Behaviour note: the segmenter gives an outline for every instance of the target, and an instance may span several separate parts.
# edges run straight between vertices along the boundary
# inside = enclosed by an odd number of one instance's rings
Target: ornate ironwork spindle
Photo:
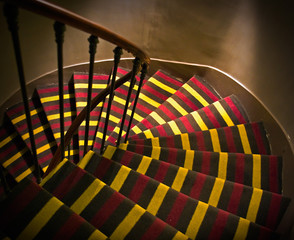
[[[102,154],[104,150],[105,141],[108,125],[109,118],[111,107],[112,102],[114,94],[114,88],[117,71],[118,65],[120,61],[120,58],[122,54],[122,50],[120,47],[116,47],[114,50],[114,62],[113,73],[111,82],[110,91],[107,108],[107,110],[104,127],[103,131],[103,135],[101,145],[100,154]]]
[[[147,65],[145,64],[143,64],[140,77],[140,81],[138,87],[137,93],[135,98],[134,101],[133,107],[129,121],[128,127],[127,128],[124,142],[126,143],[126,142],[128,138],[129,133],[131,126],[132,121],[134,116],[135,111],[138,99],[142,85],[143,81],[145,78],[147,71]]]
[[[58,71],[58,76],[59,96],[59,100],[60,120],[60,139],[62,159],[64,158],[64,150],[65,152],[64,145],[64,96],[63,75],[63,46],[64,38],[65,26],[64,24],[59,22],[55,22],[54,24],[55,36],[55,40],[57,44],[57,51]]]
[[[96,36],[92,35],[88,38],[89,44],[89,49],[90,57],[89,70],[88,89],[87,104],[87,108],[86,123],[85,130],[84,149],[84,155],[87,153],[88,143],[89,127],[91,107],[90,104],[91,104],[92,90],[93,78],[94,66],[95,56],[98,40],[98,39]]]
[[[93,139],[93,143],[91,147],[91,151],[92,149],[93,151],[94,143],[99,127],[99,125],[103,111],[106,98],[104,98],[102,102],[102,103],[99,114],[97,121],[97,124],[95,130]],[[107,81],[107,86],[109,86],[112,72],[112,68],[111,70]]]
[[[121,122],[120,129],[117,140],[116,145],[117,147],[120,143],[121,137],[123,130],[127,112],[129,105],[131,94],[135,84],[136,80],[136,74],[138,70],[140,63],[140,62],[139,58],[135,58],[133,62],[133,69],[131,78],[130,83],[130,85],[128,93],[126,100],[123,114]]]
[[[26,83],[24,73],[23,65],[22,61],[20,45],[18,33],[18,24],[17,20],[18,14],[18,8],[13,5],[9,4],[4,4],[4,14],[7,20],[9,31],[11,32],[13,43],[16,60],[18,71],[20,85],[23,101],[28,129],[30,138],[31,148],[33,156],[33,160],[35,169],[35,175],[38,183],[42,182],[41,181],[41,173],[37,158],[36,146],[34,136],[32,125],[30,112],[28,99],[26,87]]]

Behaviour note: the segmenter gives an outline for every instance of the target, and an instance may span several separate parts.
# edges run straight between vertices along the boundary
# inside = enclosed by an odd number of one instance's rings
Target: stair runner
[[[84,156],[85,123],[82,124],[65,155],[67,159],[63,160],[38,186],[35,182],[34,170],[30,143],[22,104],[14,105],[6,111],[3,124],[0,130],[0,158],[8,183],[13,188],[6,197],[0,184],[0,237],[10,239],[172,239],[276,239],[280,236],[276,231],[290,202],[289,198],[282,196],[282,157],[272,154],[266,131],[262,122],[250,122],[245,110],[237,97],[233,95],[222,98],[205,80],[196,75],[185,82],[172,76],[165,71],[159,70],[145,82],[141,89],[131,130],[127,142],[124,137],[133,105],[133,100],[138,89],[136,85],[131,97],[121,143],[116,143],[129,84],[128,82],[116,90],[110,113],[110,119],[106,134],[106,148],[103,155],[99,155],[108,99],[91,112],[88,146],[88,153]],[[30,107],[40,166],[45,172],[60,141],[58,90],[57,85],[38,86],[30,102]],[[86,105],[88,75],[84,73],[74,73],[72,78],[64,88],[65,132],[74,119]],[[92,97],[96,96],[108,83],[109,75],[94,74]],[[118,68],[118,77],[123,76],[129,70]]]

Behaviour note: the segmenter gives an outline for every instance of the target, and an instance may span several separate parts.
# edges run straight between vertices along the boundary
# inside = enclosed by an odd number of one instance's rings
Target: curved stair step
[[[126,155],[124,159],[120,156],[113,156],[112,158],[102,157],[91,151],[79,162],[78,166],[93,174],[97,178],[140,205],[140,200],[147,204],[146,199],[152,200],[150,196],[154,195],[150,189],[157,189],[161,182],[166,187],[182,193],[192,198],[249,220],[253,222],[271,229],[275,230],[286,210],[289,204],[289,199],[277,194],[262,190],[258,188],[254,188],[221,179],[186,169],[169,163],[151,159],[145,156],[138,156],[131,158]]]

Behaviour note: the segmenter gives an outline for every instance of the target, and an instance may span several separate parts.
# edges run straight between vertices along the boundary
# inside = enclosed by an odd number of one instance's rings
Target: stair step
[[[169,163],[151,159],[145,156],[135,156],[130,159],[128,155],[124,158],[114,156],[108,159],[107,153],[104,159],[93,152],[91,150],[78,165],[99,179],[135,202],[140,202],[140,198],[146,204],[146,200],[155,194],[150,192],[150,189],[157,189],[160,183],[164,184],[168,189],[172,189],[182,193],[192,198],[244,218],[256,223],[275,230],[279,223],[289,204],[289,199],[281,197],[281,195],[235,183],[186,169]]]
[[[23,179],[0,204],[0,224],[2,233],[11,239],[106,239],[106,236],[96,229],[83,218],[76,214],[55,197],[54,197],[35,183],[27,179]]]
[[[216,177],[221,177],[224,175],[220,173],[220,168],[226,171],[224,179],[238,183],[260,188],[266,190],[277,193],[281,193],[282,189],[282,159],[280,156],[270,155],[248,154],[237,153],[217,152],[186,150],[175,148],[154,147],[146,145],[120,144],[119,149],[107,147],[105,154],[113,155],[117,160],[118,157],[132,159],[134,154],[135,153],[149,157],[154,159],[168,162],[187,169],[199,172]],[[252,185],[253,181],[253,174],[257,169],[260,176],[260,185],[256,186]],[[123,156],[127,153],[127,156]]]
[[[131,129],[129,136],[135,135],[146,130],[170,121],[188,114],[194,111],[198,110],[211,104],[216,101],[220,100],[218,93],[203,79],[198,76],[194,76],[179,88],[176,92],[154,111],[148,115],[148,116],[135,126],[135,130]]]
[[[271,153],[270,147],[266,132],[262,123],[258,122],[259,123],[254,123],[240,124],[235,126],[213,129],[202,131],[181,134],[164,137],[147,138],[137,139],[130,139],[127,143],[139,145],[145,145],[161,147],[176,148],[187,150],[212,151],[217,152],[229,152],[253,154],[259,154],[270,155]]]
[[[54,171],[44,179],[42,183],[43,187],[71,208],[75,212],[85,219],[111,239],[136,239],[140,238],[149,239],[180,239],[189,239],[186,236],[167,224],[167,223],[154,216],[141,207],[119,193],[115,191],[107,185],[94,177],[75,165],[68,161],[64,160]]]
[[[167,73],[161,70],[159,70],[150,78],[148,80],[142,87],[138,100],[135,113],[132,122],[132,126],[135,126],[157,108],[167,99],[179,89],[184,83],[175,78],[171,76]],[[119,123],[114,129],[110,135],[107,140],[107,144],[115,144],[115,142],[119,133],[120,127]],[[127,113],[124,127],[125,131],[130,119],[130,117],[132,108],[134,103],[132,103]],[[126,135],[124,130],[121,135]]]

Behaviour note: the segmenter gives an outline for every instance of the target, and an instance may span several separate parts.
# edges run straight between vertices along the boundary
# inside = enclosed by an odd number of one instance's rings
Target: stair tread
[[[136,125],[152,112],[180,88],[184,83],[170,75],[164,71],[159,70],[142,86],[136,107],[136,111],[134,117],[132,121],[132,126]],[[107,144],[115,144],[120,128],[120,124],[118,124],[113,130],[111,135],[107,138]],[[124,128],[126,129],[128,125],[131,113],[132,108],[134,103],[132,102],[127,113]],[[122,135],[125,134],[124,130]]]
[[[171,148],[157,147],[145,145],[122,144],[117,147],[130,153],[135,153],[149,157],[154,159],[168,162],[187,169],[203,173],[209,175],[217,177],[220,175],[219,169],[225,169],[226,171],[225,179],[238,183],[252,186],[253,173],[254,169],[258,169],[260,174],[260,184],[262,189],[277,193],[281,193],[282,189],[282,157],[274,155],[246,154],[240,153],[215,152],[191,150],[185,150],[177,148]],[[120,154],[125,153],[122,150]]]
[[[12,239],[20,238],[23,239],[31,239],[35,238],[42,239],[75,239],[79,238],[86,239],[91,238],[106,239],[106,236],[96,229],[84,219],[76,214],[61,202],[35,183],[27,179],[24,179],[19,183],[5,199],[1,202],[0,207],[1,216],[0,217],[1,232]]]
[[[109,157],[106,149],[105,155],[101,157],[90,151],[81,161],[78,165],[99,179],[135,202],[145,201],[152,196],[150,188],[157,189],[161,182],[167,187],[190,197],[241,217],[246,218],[251,221],[272,229],[276,228],[280,221],[280,217],[284,214],[290,200],[278,194],[232,182],[186,169],[169,163],[156,160],[137,154],[121,156],[115,154]],[[245,201],[248,205],[244,204]]]
[[[135,139],[137,138],[132,138],[127,142],[132,144],[143,145],[158,146],[163,147],[198,150],[204,151],[225,152],[266,154],[270,156],[271,152],[269,142],[262,122],[250,122],[252,123],[240,124],[235,126],[225,127],[207,130],[161,137],[147,138]]]

